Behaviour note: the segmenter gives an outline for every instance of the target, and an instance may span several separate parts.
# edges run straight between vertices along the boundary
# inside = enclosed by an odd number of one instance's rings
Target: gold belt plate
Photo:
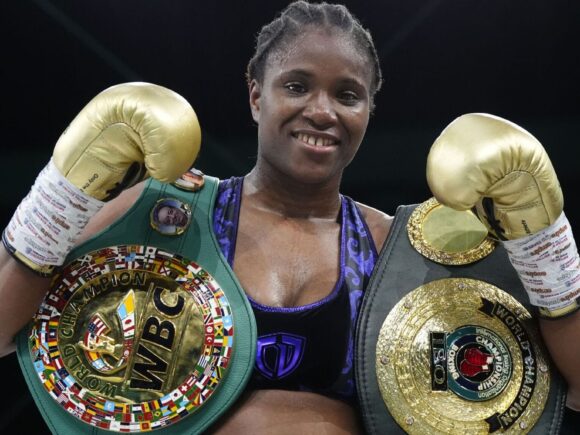
[[[546,352],[542,347],[538,330],[528,311],[510,295],[498,288],[482,281],[462,278],[435,280],[417,288],[402,298],[387,316],[381,328],[376,349],[376,370],[381,395],[392,416],[408,434],[460,434],[517,433],[528,432],[540,418],[546,403],[550,387],[550,371]]]
[[[114,431],[133,432],[149,431],[172,424],[195,412],[213,395],[227,372],[233,349],[234,328],[231,307],[222,289],[212,276],[199,265],[178,255],[153,247],[137,245],[120,245],[97,250],[71,262],[56,277],[33,321],[29,342],[32,360],[40,380],[48,393],[60,406],[82,421],[96,427]]]

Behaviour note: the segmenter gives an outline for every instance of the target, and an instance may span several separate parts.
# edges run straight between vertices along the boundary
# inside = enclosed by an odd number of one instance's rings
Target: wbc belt
[[[418,206],[398,207],[391,230],[363,299],[357,332],[356,357],[356,378],[365,427],[370,434],[459,434],[516,433],[551,434],[560,431],[565,401],[565,384],[551,363],[544,347],[526,294],[502,247],[486,238],[486,231],[470,212],[455,212],[432,199]]]
[[[17,338],[18,359],[33,397],[50,430],[59,434],[86,434],[153,431],[168,434],[197,434],[203,431],[233,404],[249,379],[255,358],[256,328],[251,308],[235,276],[221,253],[212,229],[213,208],[219,180],[205,176],[203,188],[195,193],[150,180],[140,198],[124,216],[95,237],[74,250],[57,276],[32,322]]]

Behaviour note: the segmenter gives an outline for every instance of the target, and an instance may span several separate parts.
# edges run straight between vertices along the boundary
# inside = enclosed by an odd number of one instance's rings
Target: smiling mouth
[[[312,135],[304,133],[298,133],[293,136],[300,141],[308,145],[316,147],[327,147],[338,144],[338,141],[334,139]]]

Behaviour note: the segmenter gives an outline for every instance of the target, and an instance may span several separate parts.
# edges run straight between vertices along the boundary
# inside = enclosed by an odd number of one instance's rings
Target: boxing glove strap
[[[66,257],[75,244],[78,237],[91,217],[101,208],[104,203],[85,194],[77,187],[72,184],[60,173],[51,160],[40,173],[30,191],[20,204],[2,235],[3,244],[13,257],[40,275],[49,276],[53,273],[56,267],[62,265]]]

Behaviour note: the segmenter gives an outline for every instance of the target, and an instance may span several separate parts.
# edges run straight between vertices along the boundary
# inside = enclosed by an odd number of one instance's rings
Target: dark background
[[[544,144],[553,162],[564,191],[567,215],[575,227],[580,229],[580,205],[577,200],[580,124],[580,3],[576,0],[370,0],[344,2],[373,34],[386,81],[375,102],[377,106],[365,140],[357,158],[345,174],[342,192],[393,215],[397,205],[421,202],[430,196],[425,180],[425,162],[430,145],[445,125],[458,115],[469,112],[487,112],[502,116],[523,126]],[[202,152],[196,165],[206,173],[222,178],[246,173],[254,164],[257,133],[250,116],[244,75],[246,63],[252,55],[255,35],[288,1],[99,0],[65,1],[20,0],[3,2],[0,10],[2,107],[2,157],[0,214],[3,228],[19,202],[50,157],[55,142],[66,125],[91,98],[106,87],[123,82],[141,80],[168,86],[188,99],[198,114],[203,132]],[[3,379],[13,379],[16,386],[12,397],[2,399],[0,433],[40,433],[38,416],[18,372],[15,355],[0,360]]]

